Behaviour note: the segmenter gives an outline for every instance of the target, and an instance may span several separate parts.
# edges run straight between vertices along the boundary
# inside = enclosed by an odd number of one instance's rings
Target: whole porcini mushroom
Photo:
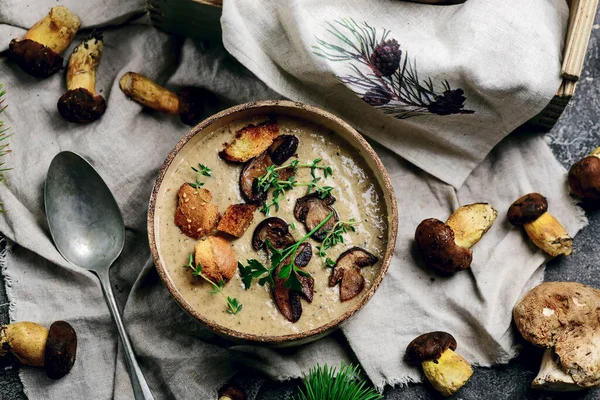
[[[194,126],[206,116],[206,112],[207,106],[213,106],[217,101],[216,96],[211,92],[205,89],[194,87],[185,87],[177,94],[172,92],[140,74],[132,72],[128,72],[121,77],[119,83],[120,87],[124,94],[135,101],[149,108],[166,114],[175,115],[179,115],[182,122],[187,125]]]
[[[406,355],[407,360],[415,364],[420,364],[426,377],[435,389],[445,396],[450,396],[458,391],[470,378],[473,374],[473,370],[470,364],[462,357],[453,351],[457,349],[457,343],[454,337],[446,332],[437,331],[427,333],[417,337],[407,346]]]
[[[569,256],[572,252],[572,244],[573,240],[560,222],[547,211],[548,205],[546,198],[538,193],[530,193],[516,200],[510,207],[507,214],[508,221],[515,226],[523,226],[527,234],[534,244],[545,252],[553,257],[561,255]]]
[[[568,175],[568,181],[571,192],[583,200],[584,202],[596,207],[600,205],[600,146],[587,157],[572,166]]]
[[[57,104],[58,110],[62,117],[68,121],[78,123],[87,123],[95,121],[103,115],[106,109],[106,103],[103,97],[95,92],[96,71],[102,57],[103,45],[102,35],[94,32],[90,37],[85,40],[74,49],[70,57],[68,65],[66,78],[67,84],[67,92],[61,96]]]
[[[468,268],[472,261],[472,252],[471,247],[476,244],[491,227],[497,216],[497,211],[487,203],[476,203],[461,207],[454,212],[445,223],[435,218],[426,219],[420,223],[415,232],[415,240],[417,248],[427,265],[439,271],[447,273],[453,273]]]
[[[219,390],[218,395],[218,400],[246,400],[246,395],[244,390],[240,387],[236,385],[232,384],[228,384]]]
[[[75,361],[77,345],[77,336],[71,325],[64,321],[56,321],[51,325],[50,330],[39,324],[31,322],[18,322],[0,327],[0,357],[11,356],[21,364],[26,365],[45,368],[47,376],[53,379],[58,379],[66,375],[71,369]]]
[[[47,78],[62,68],[64,59],[60,54],[68,48],[81,24],[79,18],[66,7],[62,6],[52,7],[48,14],[31,28],[22,39],[13,39],[9,46],[9,55],[20,67],[24,71],[30,75],[39,78]]]
[[[600,290],[575,282],[545,282],[530,290],[513,309],[513,316],[516,326],[524,339],[535,345],[546,349],[542,361],[539,373],[532,383],[533,388],[555,391],[574,391],[600,385]]]

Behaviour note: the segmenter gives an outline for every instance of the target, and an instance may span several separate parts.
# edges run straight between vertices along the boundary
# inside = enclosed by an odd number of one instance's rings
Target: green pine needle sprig
[[[326,364],[322,367],[319,365],[310,370],[308,376],[304,376],[303,381],[304,387],[299,389],[299,393],[293,400],[379,400],[384,397],[380,394],[365,381],[359,378],[359,366],[345,366],[342,364],[339,372]]]

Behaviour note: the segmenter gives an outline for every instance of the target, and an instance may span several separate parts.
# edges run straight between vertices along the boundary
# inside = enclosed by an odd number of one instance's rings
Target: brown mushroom
[[[477,203],[461,207],[454,212],[445,223],[434,218],[427,219],[421,222],[415,231],[415,242],[418,250],[427,265],[439,271],[447,273],[453,273],[468,268],[472,261],[472,252],[471,247],[476,244],[491,227],[497,216],[497,211],[487,203]]]
[[[177,94],[159,85],[148,78],[140,74],[132,72],[128,72],[120,78],[119,85],[124,94],[135,101],[149,108],[162,113],[173,115],[179,115],[182,122],[187,125],[194,126],[207,116],[207,107],[211,107],[218,103],[217,97],[211,92],[203,88],[191,87],[185,87]]]
[[[272,290],[276,306],[285,318],[293,323],[298,321],[302,314],[302,305],[299,297],[302,296],[308,301],[312,303],[314,291],[314,278],[311,276],[306,277],[301,275],[298,275],[303,290],[299,292],[285,286],[287,279],[283,279],[279,277],[280,268],[284,265],[289,264],[290,259],[286,259],[281,263],[279,267],[275,269],[273,277],[274,281],[274,286]],[[312,256],[312,246],[306,242],[299,246],[294,262],[297,267],[305,267],[309,263]]]
[[[295,154],[299,144],[299,140],[296,136],[292,135],[281,135],[276,138],[268,149],[267,151],[275,165],[281,165],[287,161],[291,157]]]
[[[192,238],[197,239],[203,236],[213,233],[217,226],[220,218],[218,207],[212,203],[212,193],[206,189],[197,189],[193,187],[188,183],[184,183],[180,188],[178,192],[178,205],[175,214],[175,224],[180,228],[183,233]]]
[[[234,204],[229,206],[220,221],[217,227],[217,230],[239,238],[243,236],[254,218],[254,214],[256,209],[256,205],[248,204]]]
[[[48,377],[55,379],[61,378],[70,371],[75,361],[77,345],[77,336],[71,325],[64,321],[55,321],[49,330],[40,324],[25,321],[1,326],[0,331],[0,357],[11,356],[21,364],[45,368]]]
[[[247,162],[241,172],[239,180],[240,191],[245,201],[252,204],[261,204],[266,200],[268,193],[257,188],[257,182],[258,178],[265,174],[269,166],[273,165],[273,161],[267,151],[263,153]],[[295,172],[293,168],[289,167],[277,171],[278,179],[283,180],[288,180]]]
[[[251,124],[237,131],[233,140],[225,146],[225,148],[218,154],[226,161],[238,163],[243,163],[253,158],[258,156],[267,150],[272,144],[275,139],[279,134],[279,127],[276,121],[270,120],[257,125]]]
[[[547,211],[548,207],[546,198],[537,193],[530,193],[516,200],[510,207],[507,214],[509,222],[516,226],[523,226],[527,234],[534,244],[548,254],[554,257],[561,255],[569,256],[572,252],[572,244],[573,240],[560,222]]]
[[[329,214],[333,212],[333,216],[316,232],[312,236],[313,239],[320,242],[323,241],[339,219],[336,210],[331,205],[336,201],[335,197],[328,195],[322,198],[318,193],[314,192],[297,199],[294,211],[294,215],[297,220],[303,223],[308,231],[311,231],[319,225]]]
[[[19,66],[25,72],[32,76],[39,78],[47,78],[62,68],[64,59],[60,54],[68,48],[81,24],[80,19],[65,6],[56,6],[51,8],[49,13],[28,31],[21,40],[13,39],[9,46],[9,55]]]
[[[237,259],[229,242],[224,238],[216,236],[209,236],[198,241],[195,246],[194,259],[196,265],[200,264],[202,267],[202,274],[217,285],[220,281],[229,282],[237,270]]]
[[[514,308],[513,315],[516,326],[523,338],[532,344],[546,349],[538,375],[532,383],[532,387],[540,389],[558,391],[573,391],[600,385],[600,290],[575,282],[545,282],[530,290]]]
[[[293,236],[289,232],[289,226],[285,221],[277,217],[270,217],[260,222],[255,229],[252,238],[252,245],[255,250],[263,249],[268,250],[266,243],[268,240],[274,248],[281,250],[295,243]]]
[[[417,365],[421,365],[425,375],[435,389],[445,396],[450,396],[457,392],[470,378],[473,374],[473,370],[470,364],[462,357],[454,352],[457,346],[455,338],[448,333],[439,331],[423,334],[416,338],[407,346],[406,355],[407,360]]]
[[[70,57],[67,70],[67,92],[61,96],[57,104],[58,110],[62,117],[68,121],[78,123],[87,123],[95,121],[103,115],[106,109],[106,104],[104,98],[95,91],[96,72],[102,56],[103,46],[102,36],[97,33],[93,33],[92,35],[76,47]]]
[[[217,392],[219,397],[218,400],[246,400],[246,394],[244,390],[240,387],[236,385],[232,384],[227,384]]]
[[[45,348],[45,367],[47,376],[52,379],[59,379],[69,373],[75,362],[77,346],[77,336],[75,331],[71,325],[64,321],[56,321],[50,326],[48,337]]]
[[[577,163],[569,170],[568,181],[571,192],[583,200],[583,202],[595,207],[600,206],[600,146],[587,157]]]
[[[350,300],[359,294],[363,289],[365,285],[365,279],[361,273],[361,268],[375,265],[379,259],[376,256],[358,247],[352,247],[341,254],[338,258],[332,272],[329,282],[331,288],[341,281],[340,288],[340,299],[342,302]]]

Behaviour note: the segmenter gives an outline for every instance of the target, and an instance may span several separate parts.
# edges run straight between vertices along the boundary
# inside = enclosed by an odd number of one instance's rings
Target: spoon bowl
[[[94,272],[99,278],[107,304],[115,322],[123,347],[128,370],[136,400],[153,400],[153,396],[138,364],[126,331],[111,287],[109,271],[111,266],[121,253],[124,246],[125,236],[124,222],[116,201],[109,188],[95,169],[82,157],[72,152],[64,151],[55,156],[50,165],[47,176],[44,195],[46,215],[51,235],[58,250],[65,259],[74,265]]]

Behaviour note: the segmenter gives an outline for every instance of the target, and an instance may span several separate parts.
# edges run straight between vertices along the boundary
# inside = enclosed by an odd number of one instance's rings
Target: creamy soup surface
[[[353,299],[343,303],[339,299],[339,285],[329,287],[328,282],[332,269],[325,268],[315,248],[319,243],[309,239],[313,247],[313,256],[306,269],[315,278],[314,297],[312,304],[302,299],[302,316],[296,323],[289,322],[277,309],[268,284],[260,286],[255,278],[250,289],[245,290],[238,270],[223,290],[226,295],[236,299],[244,306],[237,315],[227,314],[225,299],[219,295],[212,295],[210,284],[192,276],[191,271],[183,267],[194,249],[195,240],[184,235],[174,223],[178,189],[184,182],[194,182],[197,174],[190,168],[201,163],[212,169],[212,177],[203,177],[204,188],[211,191],[214,201],[222,215],[230,204],[243,203],[238,184],[242,166],[225,162],[218,155],[224,143],[232,140],[236,131],[252,123],[257,124],[268,119],[264,117],[236,121],[209,134],[197,134],[175,157],[165,176],[156,202],[155,223],[158,250],[168,273],[176,288],[194,310],[216,324],[246,334],[280,336],[305,332],[329,323],[347,311],[365,295],[380,270],[387,241],[388,224],[381,189],[372,174],[357,152],[344,140],[325,128],[301,119],[282,117],[277,118],[280,134],[294,134],[300,141],[296,157],[302,163],[309,163],[316,158],[323,158],[321,165],[330,165],[334,175],[318,183],[335,187],[331,194],[337,199],[333,206],[343,222],[352,218],[360,222],[356,227],[356,232],[345,233],[345,243],[334,246],[327,253],[335,261],[339,254],[351,247],[358,246],[380,258],[376,265],[361,269],[367,283],[362,292]],[[255,227],[268,216],[257,210],[251,225],[241,238],[230,240],[238,260],[246,266],[248,259],[257,259],[269,267],[265,251],[255,251],[250,244]],[[279,212],[272,208],[269,216],[276,216],[295,226],[290,231],[297,241],[307,233],[303,224],[295,220],[293,210],[297,198],[307,195],[307,187],[296,187],[281,200]],[[310,182],[310,169],[299,168],[295,178],[300,182]]]

